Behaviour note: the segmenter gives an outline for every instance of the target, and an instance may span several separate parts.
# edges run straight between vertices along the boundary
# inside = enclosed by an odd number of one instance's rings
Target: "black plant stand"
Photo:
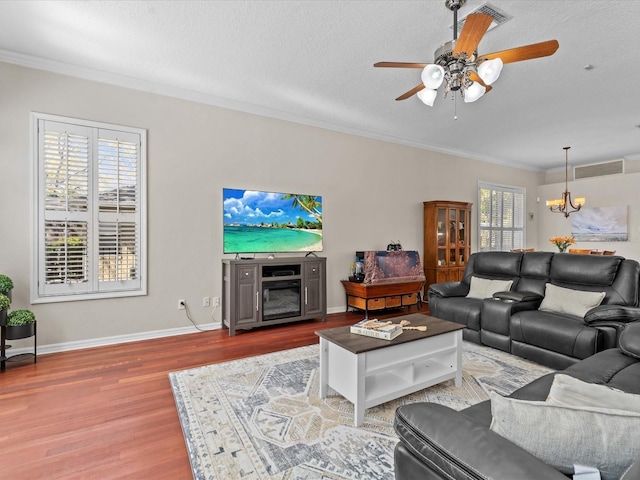
[[[1,325],[0,330],[0,371],[5,371],[7,361],[14,362],[18,362],[33,359],[35,364],[37,361],[37,326],[35,320],[33,323],[20,326],[11,326]],[[10,356],[6,356],[6,350],[12,347],[6,344],[6,340],[14,340],[32,337],[34,338],[34,346],[33,353],[27,353]]]

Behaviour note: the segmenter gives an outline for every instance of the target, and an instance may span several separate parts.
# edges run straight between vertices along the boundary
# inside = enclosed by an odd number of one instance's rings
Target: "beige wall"
[[[183,311],[177,311],[177,298],[186,298],[196,323],[211,323],[210,309],[201,308],[202,296],[221,296],[222,221],[221,188],[229,187],[319,194],[323,196],[324,238],[328,272],[327,283],[329,311],[343,310],[345,301],[340,279],[346,278],[354,250],[384,249],[391,240],[399,240],[405,249],[422,250],[422,202],[436,198],[475,202],[478,180],[525,187],[529,193],[527,211],[536,211],[536,191],[540,174],[307,126],[12,65],[0,62],[0,206],[0,270],[15,280],[14,308],[32,308],[38,317],[39,345],[89,343],[93,340],[191,326]],[[148,296],[128,298],[29,305],[31,201],[30,115],[32,111],[75,117],[148,129]],[[528,222],[528,244],[536,247],[537,218]],[[221,319],[219,310],[213,314],[215,321]]]
[[[605,250],[615,250],[618,255],[633,259],[640,260],[640,173],[628,173],[619,175],[604,176],[596,178],[582,179],[568,182],[568,188],[574,198],[581,197],[586,197],[585,208],[627,206],[628,224],[628,242],[578,242],[573,248]],[[537,238],[537,243],[540,249],[550,251],[558,250],[547,240],[554,236],[567,236],[571,234],[571,216],[567,218],[560,214],[550,212],[545,205],[546,200],[560,197],[565,188],[564,171],[559,183],[538,186],[538,216],[540,220]],[[640,162],[633,161],[633,167]]]

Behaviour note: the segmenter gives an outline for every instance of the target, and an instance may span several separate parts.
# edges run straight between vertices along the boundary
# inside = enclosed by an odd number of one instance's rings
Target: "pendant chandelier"
[[[572,147],[562,147],[565,151],[565,189],[560,199],[547,200],[546,205],[550,210],[551,212],[564,214],[565,218],[569,217],[570,214],[579,211],[586,201],[584,197],[579,197],[575,199],[575,204],[571,197],[571,194],[568,190],[568,150]]]

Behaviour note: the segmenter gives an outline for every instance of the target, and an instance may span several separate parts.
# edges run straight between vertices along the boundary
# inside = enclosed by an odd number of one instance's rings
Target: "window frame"
[[[138,296],[147,295],[147,130],[139,128],[36,112],[31,112],[31,171],[32,184],[31,207],[32,217],[31,246],[32,257],[31,274],[31,300],[32,304]],[[139,237],[136,268],[139,281],[117,281],[117,285],[99,281],[100,243],[99,227],[105,214],[99,212],[100,191],[98,184],[100,142],[95,142],[89,149],[87,164],[89,190],[88,197],[87,231],[95,238],[86,247],[92,251],[89,258],[87,287],[79,291],[73,283],[62,284],[53,288],[49,288],[50,292],[44,293],[44,281],[47,255],[44,250],[45,242],[45,223],[51,218],[49,214],[45,215],[45,205],[47,197],[44,193],[46,164],[41,155],[41,138],[39,127],[42,122],[53,122],[63,124],[90,131],[92,139],[98,139],[98,131],[120,132],[125,136],[139,139],[139,149],[135,179],[138,196],[139,212],[135,214],[134,223]]]
[[[527,203],[526,192],[526,188],[509,185],[498,184],[490,182],[479,181],[477,192],[478,205],[477,226],[477,251],[507,251],[517,248],[526,248],[526,207]],[[482,226],[482,191],[487,189],[493,192],[520,194],[522,195],[522,228],[512,227],[497,227],[489,226],[488,228]],[[522,245],[514,245],[515,235],[512,234],[511,245],[507,250],[503,250],[504,246],[504,240],[502,240],[500,248],[492,248],[490,244],[488,249],[482,247],[482,232],[486,230],[491,231],[499,231],[502,233],[506,231],[514,232],[518,231],[522,231]],[[501,235],[501,239],[504,239],[504,235]],[[514,211],[514,218],[517,216]]]

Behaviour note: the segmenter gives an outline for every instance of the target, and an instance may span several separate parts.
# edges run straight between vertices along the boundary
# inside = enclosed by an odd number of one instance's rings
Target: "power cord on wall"
[[[186,302],[187,301],[182,301],[181,300],[180,305],[184,307],[185,313],[187,317],[189,320],[198,331],[204,332],[216,330],[214,328],[210,329],[204,329],[198,326],[192,318],[190,312],[189,307]],[[211,311],[211,319],[215,322],[214,316],[217,306],[214,306]]]

